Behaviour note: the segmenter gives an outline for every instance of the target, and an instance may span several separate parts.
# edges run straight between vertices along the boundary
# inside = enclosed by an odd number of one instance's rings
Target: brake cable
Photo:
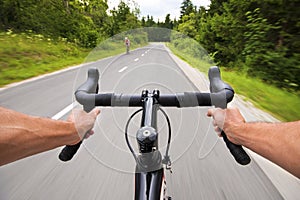
[[[125,131],[125,137],[127,145],[131,152],[135,160],[137,161],[137,157],[129,141],[128,136],[128,128],[129,124],[134,116],[140,112],[144,110],[142,109],[138,109],[140,110],[135,111],[129,118],[126,124]]]
[[[170,145],[171,139],[171,124],[168,116],[165,111],[161,108],[159,106],[159,109],[163,114],[167,122],[168,126],[168,138],[166,151],[164,157],[162,161],[163,164],[166,164],[166,169],[170,170],[171,168],[171,162],[169,154],[168,156],[169,152]],[[128,128],[131,121],[135,115],[144,110],[142,109],[138,109],[140,110],[135,111],[129,118],[126,124],[125,129],[125,137],[127,145],[133,156],[136,161],[137,161],[137,156],[132,147],[129,141],[128,136]]]
[[[171,138],[171,126],[169,118],[165,111],[161,108],[159,106],[159,110],[162,112],[166,119],[168,126],[168,131],[169,129],[168,134],[169,132],[168,138],[166,152],[163,159],[162,163],[166,165],[166,169],[169,170],[171,170],[171,160],[169,154],[168,156],[170,146]]]

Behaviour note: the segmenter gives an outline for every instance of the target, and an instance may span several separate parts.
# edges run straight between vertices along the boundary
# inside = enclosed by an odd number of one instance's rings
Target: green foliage
[[[300,72],[300,23],[299,0],[288,1],[276,0],[261,1],[255,0],[212,0],[209,9],[202,8],[196,9],[188,15],[182,16],[178,26],[177,30],[196,39],[210,54],[214,60],[218,65],[225,66],[223,71],[226,69],[231,69],[223,73],[225,80],[231,83],[238,93],[245,95],[258,106],[273,113],[275,116],[287,121],[299,119],[299,109],[300,102],[299,98]],[[203,64],[197,64],[194,58],[193,49],[192,45],[187,45],[185,37],[171,42],[170,46],[174,52],[197,68]]]
[[[184,0],[182,3],[181,7],[180,7],[181,9],[180,14],[181,12],[180,19],[181,20],[182,20],[184,16],[188,16],[192,13],[195,13],[195,8],[191,0]]]
[[[121,1],[117,9],[113,9],[111,17],[107,13],[108,6],[106,0],[88,0],[84,1],[78,0],[13,0],[2,0],[0,3],[0,30],[7,31],[5,30],[11,29],[17,32],[22,32],[30,30],[36,33],[40,33],[48,36],[52,38],[65,38],[69,41],[86,48],[95,47],[98,42],[102,41],[106,38],[114,35],[123,31],[140,27],[140,23],[138,19],[137,20],[138,10],[136,7],[132,11],[127,4]]]
[[[151,27],[156,26],[156,24],[153,18],[153,16],[149,17],[151,16],[147,15],[147,20],[145,20],[144,16],[142,19],[142,23],[143,27]],[[144,23],[143,21],[144,18]]]
[[[55,38],[60,37],[65,38],[69,41],[74,42],[83,47],[94,47],[100,37],[100,33],[104,31],[100,28],[103,24],[103,19],[107,17],[106,10],[108,7],[105,1],[101,1],[91,0],[87,1],[69,0],[44,0],[40,1],[34,0],[25,0],[21,1],[5,0],[0,8],[0,13],[3,13],[0,23],[3,30],[12,29],[15,31],[23,32],[28,30]]]
[[[197,34],[197,26],[196,15],[195,13],[191,13],[188,15],[184,15],[182,18],[182,24],[181,22],[178,26],[178,31],[190,37],[195,38]]]
[[[169,42],[170,40],[171,35],[171,31],[170,29],[155,27],[148,27],[143,29],[147,32],[148,41],[151,42]]]
[[[206,74],[207,74],[209,66],[213,63],[209,56],[207,52],[198,42],[191,38],[183,34],[177,32],[172,30],[171,35],[171,41],[169,44],[169,46],[173,52],[177,55],[182,59],[188,62],[193,66],[199,69]]]
[[[170,19],[170,14],[167,14],[165,18],[165,22],[164,22],[162,27],[165,28],[169,29],[173,29],[174,25],[173,21]]]
[[[295,90],[299,90],[300,86],[300,82],[299,78],[300,74],[300,62],[299,57],[297,58],[295,54],[288,56],[289,49],[281,44],[276,44],[269,39],[269,35],[274,33],[281,29],[279,22],[275,25],[270,24],[266,18],[262,18],[259,7],[252,12],[246,13],[248,20],[247,26],[248,30],[244,34],[246,40],[244,52],[245,58],[245,63],[248,68],[248,74],[259,77],[263,80],[268,83],[272,83],[282,88],[290,89]]]
[[[259,79],[250,77],[240,72],[230,71],[225,68],[221,68],[221,78],[232,85],[236,93],[244,96],[258,107],[270,113],[275,117],[281,120],[286,121],[290,121],[299,120],[300,116],[299,110],[300,108],[300,99],[299,95],[295,94],[285,91],[263,82]],[[182,59],[188,62],[192,66],[207,74],[209,67],[213,64],[205,54],[205,50],[198,44],[190,38],[184,36],[180,34],[172,32],[172,38],[174,39],[168,46],[172,51],[174,53]]]
[[[125,2],[121,1],[120,2],[117,9],[114,8],[111,12],[112,16],[109,29],[110,29],[111,36],[112,36],[117,34],[131,29],[135,29],[141,27],[140,23],[137,17],[137,13],[133,11],[131,11],[130,7]]]
[[[300,39],[299,35],[300,29],[300,14],[299,10],[300,0],[295,0],[291,1],[273,0],[264,1],[252,0],[212,0],[209,10],[200,7],[199,10],[195,9],[187,15],[183,15],[178,26],[177,30],[195,39],[209,51],[218,65],[224,66],[249,73],[248,75],[257,77],[267,83],[270,83],[284,89],[299,92],[300,86]],[[182,6],[182,14],[186,10]]]

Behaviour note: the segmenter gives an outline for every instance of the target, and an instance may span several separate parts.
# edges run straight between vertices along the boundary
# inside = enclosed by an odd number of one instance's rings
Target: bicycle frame
[[[156,98],[159,96],[159,92],[155,90],[152,94],[147,91],[143,91],[142,96],[143,107],[143,111],[140,129],[137,132],[136,138],[139,145],[139,150],[141,154],[136,157],[135,187],[135,200],[150,200],[165,199],[165,191],[163,187],[165,183],[164,178],[164,169],[162,163],[162,158],[161,154],[158,149],[158,143],[157,122],[157,114],[159,109],[159,105]]]

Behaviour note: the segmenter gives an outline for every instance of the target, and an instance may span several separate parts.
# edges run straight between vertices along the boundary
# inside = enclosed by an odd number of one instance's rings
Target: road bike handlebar
[[[209,72],[210,88],[210,93],[188,92],[173,94],[160,94],[158,100],[159,105],[167,107],[185,107],[208,106],[213,106],[222,108],[226,108],[228,103],[233,99],[234,91],[229,85],[223,82],[220,76],[220,72],[218,67],[215,66],[210,68]],[[126,107],[138,107],[142,106],[142,95],[129,95],[110,93],[103,93],[97,94],[98,87],[99,71],[95,68],[90,68],[88,71],[88,76],[87,81],[80,86],[75,93],[76,100],[84,106],[84,110],[87,112],[91,111],[96,106]],[[237,145],[229,141],[223,130],[222,132],[223,140],[237,162],[242,165],[247,165],[251,160],[250,158],[244,150],[241,145]],[[80,147],[81,143],[80,141],[77,145],[67,145],[61,152],[59,156],[60,160],[65,161],[71,160],[74,155]]]
[[[95,71],[92,69],[91,68],[88,72],[88,78],[85,83],[80,86],[76,92],[80,91],[84,91],[86,93],[94,93],[94,94],[98,92],[98,84],[99,75],[98,70],[95,74]],[[62,161],[68,161],[72,159],[81,145],[82,141],[80,141],[80,142],[74,145],[66,145],[62,150],[59,155],[59,159]],[[81,105],[83,105],[83,107],[84,111],[89,112],[95,107],[93,104],[86,103]]]
[[[226,145],[229,150],[237,162],[242,165],[246,165],[250,163],[251,160],[247,153],[244,150],[241,145],[237,145],[228,140],[228,139],[224,131],[222,129],[221,134]],[[210,68],[209,73],[210,86],[210,90],[212,94],[217,93],[228,90],[233,92],[232,98],[233,98],[234,92],[232,88],[227,84],[223,82],[220,76],[220,72],[218,67],[214,67]],[[217,99],[211,98],[214,100],[213,105],[220,108],[227,108],[227,103],[223,103],[225,102]],[[226,99],[231,98],[227,96],[228,95],[230,95],[230,92],[224,92],[226,93]]]

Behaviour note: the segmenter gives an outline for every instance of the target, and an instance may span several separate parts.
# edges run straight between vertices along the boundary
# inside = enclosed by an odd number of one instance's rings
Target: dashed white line
[[[134,60],[135,62],[139,60],[139,58],[137,58]]]
[[[127,66],[124,67],[118,71],[120,73],[124,71],[129,67]]]
[[[143,57],[144,55],[145,54],[140,55]]]

